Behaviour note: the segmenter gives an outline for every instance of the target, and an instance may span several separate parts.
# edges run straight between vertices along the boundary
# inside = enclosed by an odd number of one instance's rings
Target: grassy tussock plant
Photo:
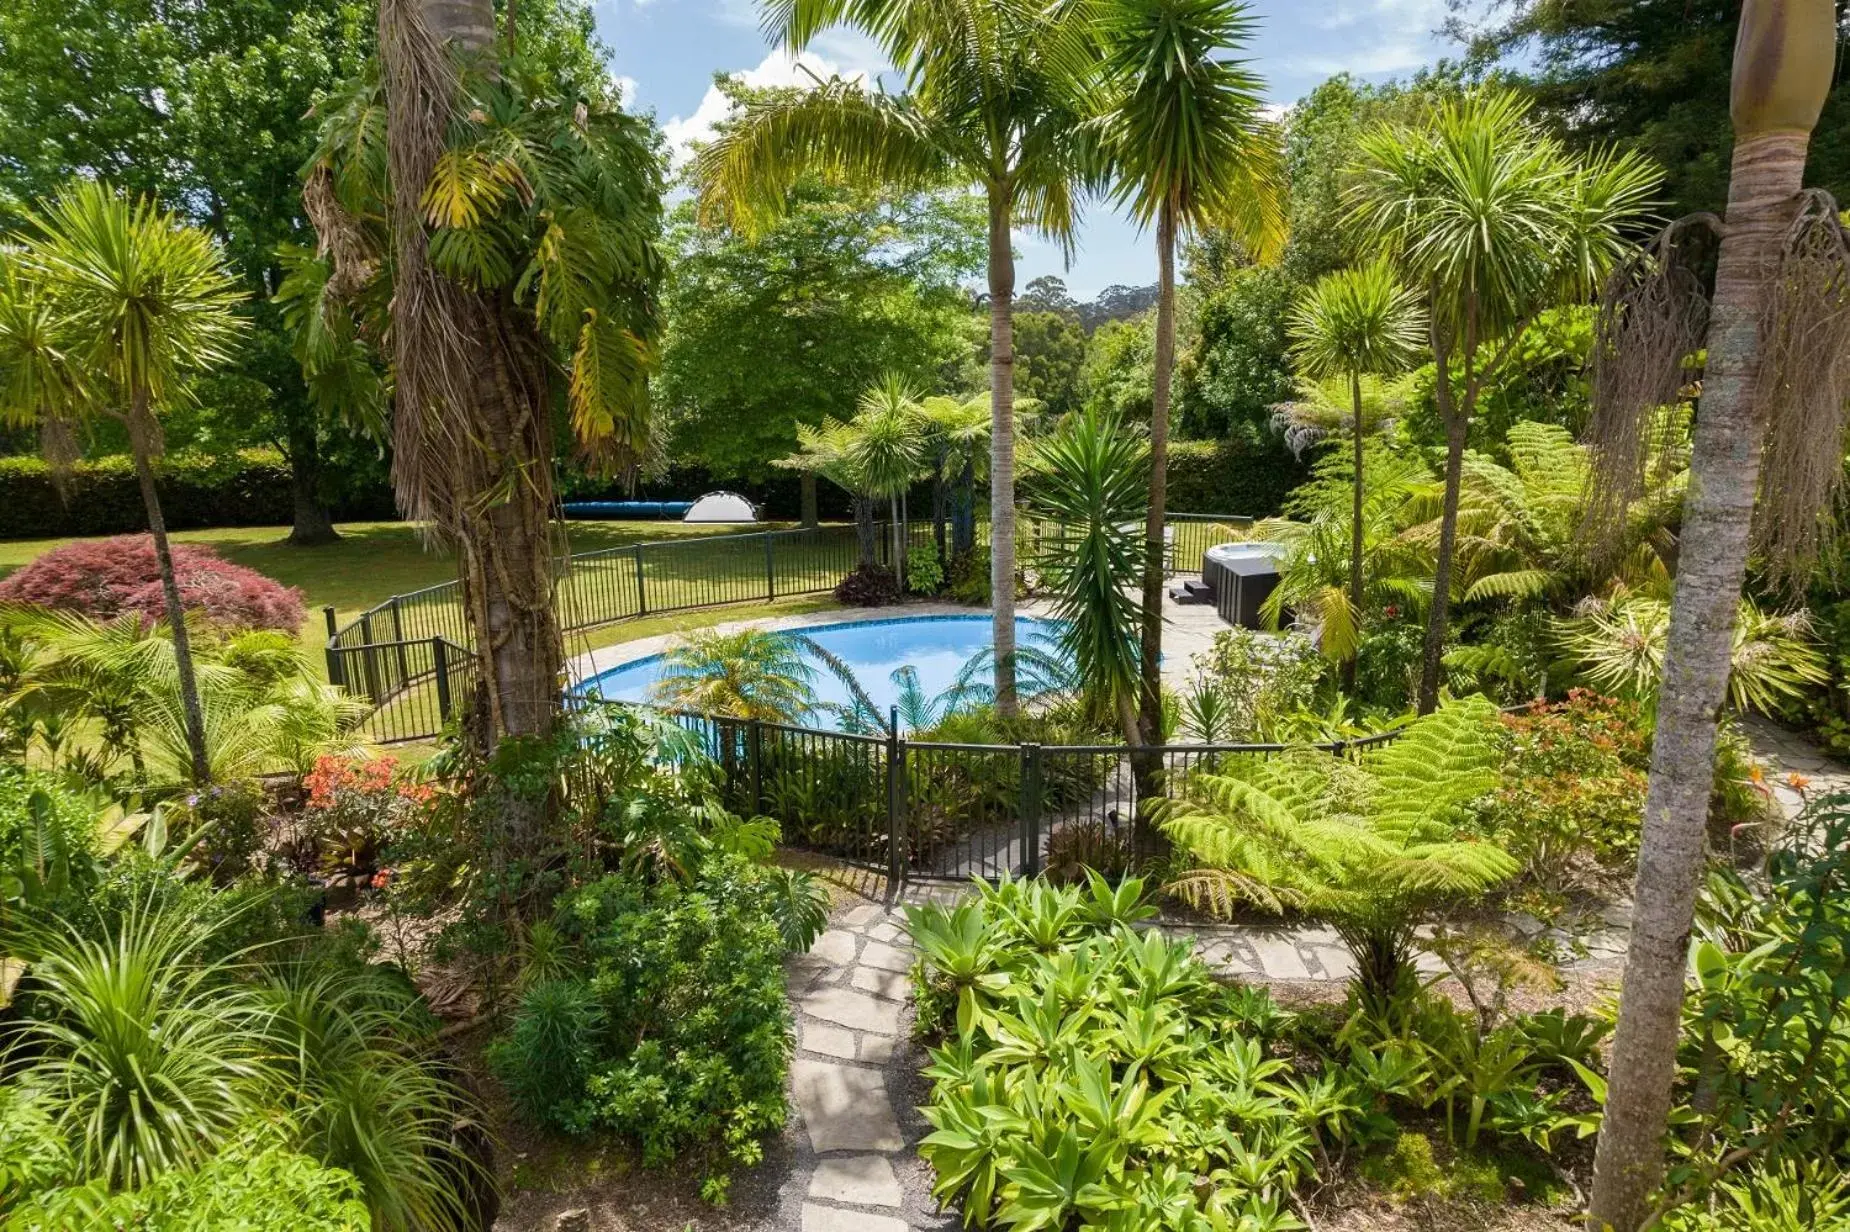
[[[1181,797],[1165,807],[1161,822],[1184,866],[1168,888],[1199,908],[1226,916],[1243,905],[1274,913],[1297,911],[1329,922],[1352,952],[1365,988],[1380,995],[1393,990],[1409,968],[1414,929],[1440,906],[1480,894],[1516,874],[1519,865],[1507,852],[1466,832],[1470,805],[1497,786],[1496,708],[1482,696],[1456,701],[1408,725],[1398,739],[1351,759],[1309,749],[1224,759],[1215,770],[1186,780]]]

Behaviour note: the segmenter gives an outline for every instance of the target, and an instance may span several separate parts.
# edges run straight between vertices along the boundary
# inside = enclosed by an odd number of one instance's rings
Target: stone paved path
[[[1750,715],[1740,720],[1756,756],[1762,761],[1768,787],[1784,815],[1790,820],[1802,810],[1807,798],[1814,799],[1836,792],[1850,791],[1850,768],[1833,759],[1801,733],[1792,732],[1760,716]]]

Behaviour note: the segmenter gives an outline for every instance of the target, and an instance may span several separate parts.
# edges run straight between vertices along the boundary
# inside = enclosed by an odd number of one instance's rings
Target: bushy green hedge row
[[[1237,437],[1218,441],[1175,441],[1169,445],[1166,506],[1173,511],[1245,515],[1257,518],[1278,515],[1289,491],[1307,476],[1307,469],[1279,442],[1254,443]]]
[[[60,489],[46,463],[37,457],[0,457],[0,539],[108,535],[146,530],[146,514],[131,459],[121,454],[77,462]],[[222,526],[288,524],[294,515],[290,466],[277,450],[242,450],[219,456],[176,453],[159,460],[155,466],[163,513],[170,529]],[[388,518],[393,516],[390,492],[360,493],[334,512],[341,518]]]

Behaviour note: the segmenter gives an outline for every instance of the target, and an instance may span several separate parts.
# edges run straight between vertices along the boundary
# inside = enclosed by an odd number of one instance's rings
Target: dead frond
[[[1836,203],[1827,192],[1807,189],[1803,203],[1783,242],[1763,306],[1761,334],[1763,352],[1757,400],[1768,426],[1754,533],[1755,549],[1764,555],[1773,580],[1791,590],[1802,592],[1825,544],[1834,532],[1843,488],[1845,434],[1850,422],[1850,238],[1839,220]]]

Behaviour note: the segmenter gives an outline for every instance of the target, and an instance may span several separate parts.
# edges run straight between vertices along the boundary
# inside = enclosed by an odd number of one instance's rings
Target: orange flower
[[[1788,786],[1798,790],[1802,790],[1809,786],[1810,779],[1796,771],[1788,772],[1786,780]]]

